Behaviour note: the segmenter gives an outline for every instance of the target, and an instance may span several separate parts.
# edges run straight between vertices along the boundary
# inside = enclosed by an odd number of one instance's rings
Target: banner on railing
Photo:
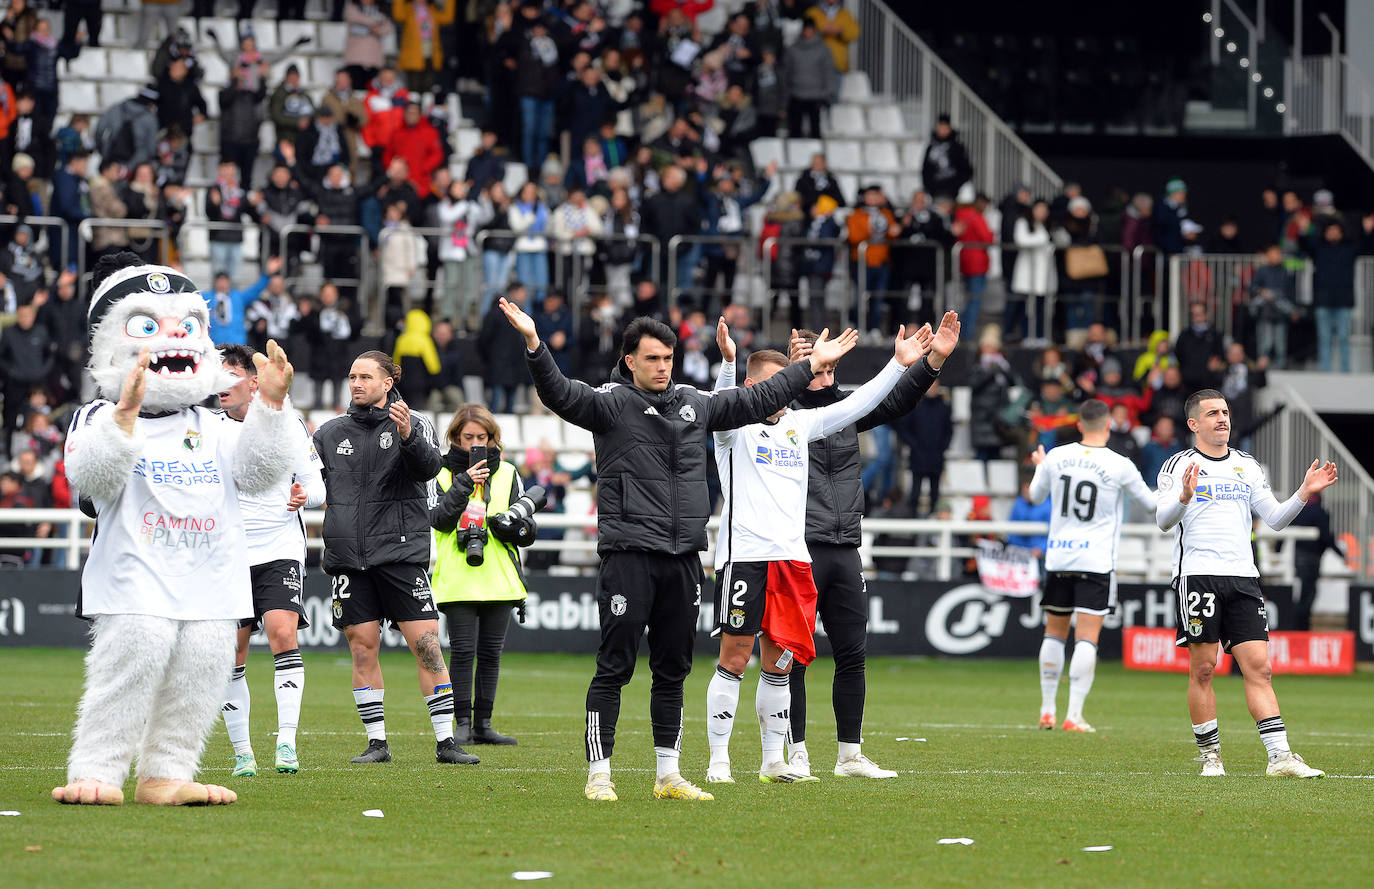
[[[1039,595],[1012,598],[988,592],[975,578],[951,582],[868,582],[868,652],[873,655],[921,656],[1036,657],[1044,633]],[[0,600],[0,647],[27,646],[85,647],[87,624],[72,616],[81,574],[69,571],[34,570],[5,572],[9,581]],[[595,577],[531,575],[525,624],[512,623],[506,650],[518,651],[593,653],[599,644],[599,614]],[[1171,635],[1176,613],[1175,594],[1167,585],[1123,584],[1118,587],[1118,609],[1105,618],[1099,648],[1104,659],[1122,656],[1123,627],[1165,628]],[[343,635],[332,627],[329,577],[312,570],[305,579],[303,603],[310,626],[298,633],[302,649],[344,648]],[[1287,586],[1266,586],[1269,626],[1283,628],[1291,613],[1292,590]],[[709,594],[703,597],[698,628],[698,651],[704,654],[718,649],[718,642],[709,636],[714,605]],[[383,630],[383,645],[399,650],[406,644],[394,627]],[[823,655],[830,654],[822,623],[818,627],[817,649]],[[265,638],[255,635],[254,646],[265,651]],[[1366,641],[1362,657],[1370,657]]]
[[[980,583],[987,592],[1010,597],[1032,597],[1039,591],[1040,572],[1038,560],[1031,551],[1022,547],[1006,545],[996,541],[980,540],[977,544],[976,559]]]

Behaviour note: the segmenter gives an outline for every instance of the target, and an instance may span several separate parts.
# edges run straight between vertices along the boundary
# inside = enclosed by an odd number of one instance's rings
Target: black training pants
[[[493,602],[461,602],[440,604],[440,609],[447,618],[450,647],[450,677],[453,687],[455,713],[458,718],[491,719],[499,676],[500,659],[509,626],[513,601]],[[474,702],[474,661],[476,666],[476,696]]]
[[[596,672],[588,690],[585,744],[588,761],[611,757],[619,712],[621,691],[633,676],[641,637],[648,628],[649,664],[652,674],[650,713],[654,746],[680,748],[684,683],[691,670],[694,640],[704,577],[698,553],[672,555],[644,552],[614,552],[603,555],[598,577],[598,602],[601,630]]]
[[[813,575],[818,592],[818,613],[833,652],[834,674],[832,697],[837,729],[837,740],[841,742],[860,743],[866,688],[865,676],[868,599],[858,546],[809,543]],[[805,666],[794,662],[790,675],[791,703],[790,707],[791,739],[796,742],[805,741],[806,705]]]

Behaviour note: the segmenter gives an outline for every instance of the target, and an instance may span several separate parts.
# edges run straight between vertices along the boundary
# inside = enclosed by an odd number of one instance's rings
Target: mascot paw
[[[57,787],[52,790],[52,796],[54,800],[64,804],[107,805],[115,806],[122,805],[124,798],[122,789],[115,785],[91,779],[78,779],[63,787]]]
[[[209,785],[173,779],[160,779],[155,778],[141,780],[138,784],[134,800],[144,804],[177,806],[222,805],[235,802],[237,798],[236,792],[217,785]]]

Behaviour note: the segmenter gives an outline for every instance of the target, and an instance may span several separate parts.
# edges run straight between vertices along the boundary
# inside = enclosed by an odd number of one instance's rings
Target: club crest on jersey
[[[739,629],[743,627],[745,619],[745,615],[743,609],[732,609],[728,617],[728,623],[732,628]]]
[[[1161,490],[1168,491],[1174,486],[1174,478],[1170,475],[1162,475],[1158,481],[1158,488]]]
[[[695,423],[697,417],[693,406],[689,404],[682,406],[678,412],[679,417],[685,422],[689,424]]]
[[[388,449],[392,446],[393,440],[393,434],[389,431],[381,433],[379,443],[381,449]]]
[[[1243,480],[1245,478],[1243,469],[1240,467],[1234,467],[1234,470],[1237,476]]]
[[[786,431],[786,436],[789,442],[795,447],[799,447],[799,439],[796,430],[790,429]]]
[[[1191,618],[1188,623],[1188,631],[1191,636],[1200,636],[1203,629],[1203,625],[1201,620],[1197,618]]]
[[[616,616],[621,616],[625,614],[627,609],[627,601],[624,595],[616,594],[611,597],[610,604],[611,613]]]
[[[188,429],[183,439],[183,447],[188,451],[194,452],[199,450],[202,446],[202,438],[200,433],[194,430]]]

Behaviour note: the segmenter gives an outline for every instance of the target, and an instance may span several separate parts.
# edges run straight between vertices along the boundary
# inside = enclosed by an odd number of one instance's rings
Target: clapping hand
[[[789,362],[794,363],[809,357],[812,350],[811,344],[805,339],[800,337],[796,329],[792,329],[789,350]]]
[[[498,304],[512,326],[523,335],[528,350],[532,352],[539,347],[539,339],[534,319],[515,304],[501,296]]]
[[[132,438],[134,425],[146,392],[146,374],[151,358],[150,349],[145,347],[140,353],[135,367],[131,370],[123,384],[119,401],[115,409],[115,424]]]
[[[810,363],[813,374],[826,370],[832,369],[841,357],[856,346],[858,341],[858,334],[853,328],[847,329],[835,340],[828,339],[829,328],[822,330],[817,340],[814,344],[810,356]]]
[[[274,410],[280,410],[293,380],[294,370],[282,348],[273,340],[268,340],[266,354],[256,353],[253,357],[259,385],[259,395],[266,406]]]
[[[961,324],[957,312],[949,311],[944,314],[930,344],[927,360],[932,369],[938,370],[957,346],[961,329]]]
[[[721,352],[723,361],[730,363],[735,363],[737,353],[736,346],[730,334],[728,325],[723,315],[719,319],[716,334],[716,342]]]
[[[1332,485],[1338,480],[1337,469],[1335,463],[1328,461],[1324,463],[1320,460],[1314,460],[1305,475],[1303,482],[1298,491],[1299,497],[1305,502],[1313,495]]]
[[[910,336],[906,335],[906,325],[900,325],[895,339],[894,356],[899,364],[905,367],[910,367],[926,353],[931,336],[929,325],[923,325],[914,331]]]
[[[303,485],[297,482],[292,484],[288,501],[287,506],[288,511],[295,511],[304,506],[307,500],[307,496]]]
[[[1180,502],[1186,505],[1190,502],[1196,490],[1200,469],[1199,465],[1195,463],[1190,463],[1183,473],[1182,480],[1182,490],[1179,498]]]
[[[391,404],[388,413],[391,420],[396,423],[402,440],[409,440],[412,430],[411,414],[407,404],[399,399]]]

